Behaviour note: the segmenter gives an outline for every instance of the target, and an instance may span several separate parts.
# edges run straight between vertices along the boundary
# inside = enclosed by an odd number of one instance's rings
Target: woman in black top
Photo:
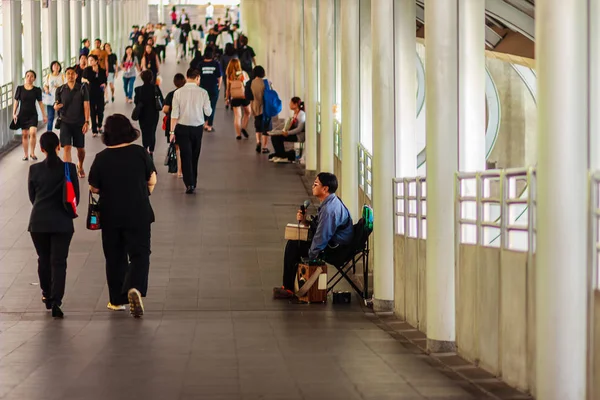
[[[86,68],[87,68],[88,64],[87,62],[88,56],[84,54],[81,54],[79,58],[79,64],[78,64],[74,67],[77,74],[76,83],[82,84],[83,73]]]
[[[150,258],[150,228],[155,219],[149,198],[156,183],[156,174],[153,162],[144,148],[133,143],[139,136],[139,132],[132,125],[127,117],[121,114],[114,114],[107,118],[103,140],[107,148],[96,155],[89,174],[90,191],[100,194],[99,207],[101,216],[103,249],[106,260],[106,271],[110,300],[107,307],[112,310],[123,310],[125,304],[129,303],[131,315],[139,318],[144,312],[142,298],[146,296],[147,289]]]
[[[141,62],[143,70],[148,70],[152,72],[153,76],[153,81],[158,77],[159,71],[159,65],[160,63],[158,55],[154,50],[151,45],[146,45],[144,54],[143,54]]]
[[[92,129],[93,137],[97,137],[98,133],[102,133],[102,128],[104,109],[104,93],[107,81],[107,75],[105,70],[99,66],[97,56],[91,54],[88,58],[88,62],[89,66],[83,72],[83,82],[89,84],[90,106],[90,111],[92,122]]]
[[[178,72],[174,77],[173,82],[176,88],[176,89],[168,93],[166,97],[164,102],[163,111],[166,117],[165,130],[165,134],[167,139],[167,143],[170,143],[170,131],[171,133],[170,124],[170,118],[172,107],[173,99],[175,91],[185,85],[186,79],[184,75]],[[179,146],[175,143],[177,154],[177,175],[179,178],[183,178],[181,167],[181,160]]]
[[[164,101],[163,96],[158,86],[154,82],[153,75],[150,70],[144,70],[141,74],[143,85],[135,88],[135,93],[134,102],[136,106],[142,105],[139,118],[139,123],[142,135],[142,140],[143,146],[149,153],[152,159],[156,141],[156,130],[158,123],[160,109],[157,108],[157,97],[159,98],[161,105]]]
[[[39,87],[33,86],[37,75],[34,71],[30,70],[26,72],[24,85],[18,86],[14,97],[13,110],[13,120],[18,122],[22,131],[22,143],[24,154],[23,161],[27,161],[29,156],[35,161],[37,157],[35,154],[37,127],[38,123],[38,115],[36,107],[36,101],[38,102],[43,116],[43,122],[47,124],[46,108],[42,102],[42,91]],[[28,152],[30,147],[32,151]]]
[[[66,211],[63,200],[63,183],[65,179],[65,166],[69,170],[75,193],[77,203],[79,203],[79,185],[75,163],[63,163],[58,156],[60,148],[59,138],[51,130],[43,134],[40,139],[40,146],[46,158],[43,162],[30,166],[28,184],[29,198],[33,205],[28,228],[38,256],[38,270],[39,280],[42,291],[42,300],[46,305],[46,309],[52,309],[52,317],[62,318],[63,314],[60,308],[65,289],[67,261],[70,243],[74,232],[73,217]]]
[[[117,55],[112,52],[112,46],[108,43],[104,43],[104,49],[108,54],[107,61],[108,59],[108,74],[107,81],[110,87],[111,93],[111,99],[114,104],[115,97],[114,99],[115,88],[114,83],[115,77],[118,73],[118,60]]]

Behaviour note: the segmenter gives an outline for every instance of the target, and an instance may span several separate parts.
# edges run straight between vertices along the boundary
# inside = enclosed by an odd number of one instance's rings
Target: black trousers
[[[90,98],[90,111],[92,123],[92,133],[98,133],[98,129],[102,127],[103,120],[104,114],[104,108],[105,106],[103,97],[99,98]]]
[[[166,45],[155,45],[156,51],[159,57],[159,61],[163,62],[165,60],[166,54]]]
[[[150,122],[144,121],[145,122],[140,121],[140,128],[142,137],[142,141],[143,147],[153,154],[155,148],[156,142],[156,129],[158,124],[158,120],[155,121],[148,121]]]
[[[274,157],[288,158],[292,162],[295,158],[295,151],[291,150],[286,152],[284,142],[298,142],[298,138],[297,135],[291,135],[287,136],[279,135],[275,135],[271,136],[271,140],[274,150]]]
[[[147,293],[151,246],[151,230],[150,226],[139,228],[102,228],[102,239],[103,249],[106,261],[106,273],[110,302],[114,305],[123,305],[128,303],[127,295],[128,289],[135,288],[145,297]]]
[[[285,249],[284,258],[283,285],[288,290],[293,291],[297,272],[297,267],[300,262],[302,257],[307,257],[312,242],[289,240],[286,245]],[[344,262],[349,252],[349,246],[340,245],[334,248],[328,246],[322,253],[320,258],[326,262],[334,265],[338,265]]]
[[[197,126],[196,127],[183,125],[178,124],[175,129],[176,144],[180,147],[181,165],[184,183],[187,187],[192,186],[197,187],[197,179],[199,158],[201,150],[203,133],[203,125]]]
[[[67,260],[70,244],[73,236],[73,232],[65,233],[49,233],[31,232],[30,234],[35,248],[38,255],[38,274],[43,296],[50,301],[60,306],[61,305],[65,290]]]
[[[214,117],[216,112],[216,108],[218,100],[219,94],[219,89],[217,88],[215,89],[207,90],[211,104],[212,112],[209,116],[205,115],[206,121],[209,126],[213,126]]]

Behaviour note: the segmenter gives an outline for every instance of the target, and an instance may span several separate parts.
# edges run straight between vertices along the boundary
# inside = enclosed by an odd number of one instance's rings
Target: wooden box
[[[304,225],[298,224],[287,224],[285,231],[285,240],[291,240],[308,241],[309,227]]]
[[[325,303],[327,300],[327,284],[328,280],[327,273],[327,265],[324,263],[320,265],[308,265],[301,263],[298,265],[297,276],[298,288],[296,294],[300,302],[313,303]],[[310,289],[306,290],[306,285],[310,285]]]

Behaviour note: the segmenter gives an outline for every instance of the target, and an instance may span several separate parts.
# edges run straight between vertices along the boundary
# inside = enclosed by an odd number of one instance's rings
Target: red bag
[[[70,172],[70,163],[64,163],[65,171],[65,177],[63,187],[63,200],[65,209],[69,215],[73,218],[77,218],[77,201],[73,183],[71,179]]]
[[[169,116],[165,115],[163,118],[162,125],[162,130],[166,131],[167,127],[167,123]]]

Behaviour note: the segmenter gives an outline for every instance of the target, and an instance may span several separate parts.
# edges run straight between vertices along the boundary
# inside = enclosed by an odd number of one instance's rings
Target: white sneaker
[[[275,158],[274,157],[273,162],[278,163],[290,163],[289,159],[285,158]]]

